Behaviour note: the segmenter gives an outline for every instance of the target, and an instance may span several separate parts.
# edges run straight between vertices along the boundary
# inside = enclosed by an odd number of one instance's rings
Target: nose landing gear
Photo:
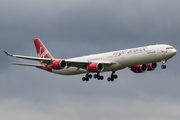
[[[162,65],[161,67],[162,69],[166,69],[168,67],[166,65]]]
[[[163,64],[161,67],[162,69],[166,69],[168,67],[165,65],[163,65],[167,62],[167,60],[162,60],[161,63]]]

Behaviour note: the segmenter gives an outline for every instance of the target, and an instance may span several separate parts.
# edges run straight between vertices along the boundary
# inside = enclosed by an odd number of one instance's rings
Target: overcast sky
[[[116,72],[119,77],[115,82],[100,81],[92,79],[88,82],[81,82],[84,75],[66,76],[54,74],[31,67],[13,66],[8,64],[12,62],[23,63],[35,63],[27,60],[22,60],[6,56],[2,51],[7,49],[10,53],[37,57],[33,41],[34,38],[40,38],[51,53],[56,58],[71,58],[91,54],[111,51],[154,44],[165,43],[173,46],[180,52],[180,0],[85,0],[1,0],[0,3],[0,43],[1,52],[0,83],[0,119],[5,120],[40,120],[38,119],[48,120],[106,120],[180,120],[180,77],[179,62],[180,58],[179,53],[167,62],[167,70],[161,70],[161,63],[158,63],[158,68],[154,71],[141,74],[135,74],[127,68]],[[105,79],[112,73],[103,73]]]

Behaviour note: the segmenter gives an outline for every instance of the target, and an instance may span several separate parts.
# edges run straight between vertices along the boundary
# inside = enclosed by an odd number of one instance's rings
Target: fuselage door
[[[157,55],[161,55],[161,46],[158,46],[157,49]]]
[[[162,58],[162,46],[158,46],[157,49],[157,55],[156,56],[158,60],[161,60]]]

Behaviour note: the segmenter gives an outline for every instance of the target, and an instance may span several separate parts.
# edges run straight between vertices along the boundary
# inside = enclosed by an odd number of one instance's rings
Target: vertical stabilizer
[[[54,58],[52,56],[43,44],[40,40],[41,39],[36,38],[38,39],[34,39],[34,43],[36,48],[37,54],[39,58]]]

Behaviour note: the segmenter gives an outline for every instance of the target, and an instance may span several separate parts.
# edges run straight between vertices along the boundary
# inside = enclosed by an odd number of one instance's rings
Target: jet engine
[[[131,69],[134,73],[142,73],[146,71],[147,71],[148,68],[146,64],[144,64],[140,65],[132,66]]]
[[[99,63],[91,63],[93,64],[89,64],[87,68],[89,72],[99,72],[103,70],[104,68],[103,64]]]
[[[157,67],[157,63],[148,63],[150,64],[146,64],[148,68],[147,71],[151,71],[156,69]]]
[[[66,62],[63,60],[57,60],[52,62],[50,67],[54,69],[64,69],[62,68],[66,67]]]

